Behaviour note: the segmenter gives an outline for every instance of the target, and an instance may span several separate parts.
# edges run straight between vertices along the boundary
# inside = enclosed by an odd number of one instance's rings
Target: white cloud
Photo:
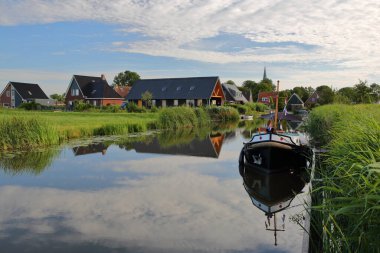
[[[294,0],[290,1],[284,0],[269,1],[238,0],[234,1],[224,0],[191,1],[185,0],[167,1],[163,0],[125,1],[121,0],[100,2],[95,0],[46,1],[39,0],[7,1],[0,3],[0,9],[7,10],[0,16],[0,25],[14,25],[22,23],[48,23],[62,21],[93,20],[121,25],[126,27],[119,30],[125,33],[137,32],[147,36],[144,40],[135,42],[119,41],[112,43],[113,51],[140,53],[155,56],[167,56],[183,59],[215,63],[261,62],[278,63],[300,62],[312,66],[316,64],[324,64],[334,71],[340,69],[350,76],[352,82],[352,72],[364,75],[360,78],[380,77],[380,55],[377,43],[380,39],[379,27],[380,21],[380,2],[376,0],[351,0],[345,1],[333,0],[311,1]],[[238,35],[256,42],[269,43],[284,43],[275,47],[264,44],[257,47],[252,46],[236,52],[217,52],[212,46],[207,50],[200,50],[195,47],[191,48],[192,43],[196,43],[204,39],[216,37],[221,34],[229,34]],[[321,71],[312,71],[314,76],[321,75],[327,78],[334,77],[329,73],[321,73]],[[291,47],[286,42],[297,43],[301,47]],[[301,45],[310,45],[314,47],[305,49]],[[301,76],[307,72],[297,74]]]

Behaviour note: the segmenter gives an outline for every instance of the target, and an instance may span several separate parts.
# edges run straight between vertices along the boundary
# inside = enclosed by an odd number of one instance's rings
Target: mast
[[[277,82],[276,94],[277,92],[276,97],[276,103],[275,114],[274,125],[274,129],[277,129],[278,112],[278,107],[279,91],[279,79]]]

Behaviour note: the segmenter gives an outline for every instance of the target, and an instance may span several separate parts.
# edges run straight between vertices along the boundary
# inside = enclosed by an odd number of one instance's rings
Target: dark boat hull
[[[247,167],[251,167],[255,169],[258,169],[267,173],[274,173],[296,168],[307,168],[310,163],[311,149],[305,146],[290,145],[269,141],[258,143],[247,143],[242,150],[239,161],[239,163],[243,163]]]

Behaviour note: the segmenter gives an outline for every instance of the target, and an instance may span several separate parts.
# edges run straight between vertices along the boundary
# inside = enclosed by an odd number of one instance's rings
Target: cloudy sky
[[[354,85],[360,79],[380,83],[380,52],[378,44],[380,40],[380,2],[376,0],[237,0],[118,0],[109,1],[89,0],[0,0],[0,81],[2,87],[9,81],[17,81],[39,83],[48,94],[65,91],[73,74],[100,76],[103,72],[111,84],[115,74],[127,69],[138,72],[142,78],[205,76],[220,76],[222,81],[233,80],[239,85],[246,79],[260,81],[266,65],[268,77],[274,80],[280,80],[283,89],[301,85],[314,87],[325,84],[337,88]]]

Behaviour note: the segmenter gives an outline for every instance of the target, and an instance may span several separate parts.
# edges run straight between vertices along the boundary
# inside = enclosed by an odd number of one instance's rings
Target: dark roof
[[[215,86],[219,79],[216,75],[215,77],[199,77],[179,78],[157,79],[145,79],[136,81],[133,86],[127,97],[128,100],[134,100],[141,99],[141,95],[146,91],[152,92],[153,99],[207,99],[211,97],[213,91]]]
[[[244,103],[248,102],[246,98],[243,94],[237,87],[235,84],[233,84],[223,83],[222,85],[226,98],[226,100],[231,101],[240,101]]]
[[[108,82],[100,77],[94,77],[88,76],[74,75],[74,77],[80,87],[81,90],[84,96],[88,98],[123,98],[110,86],[109,86]]]
[[[10,82],[12,86],[13,86],[23,99],[48,99],[47,95],[44,92],[40,87],[38,84],[25,83],[17,82]]]
[[[301,98],[295,93],[293,93],[287,102],[287,104],[291,105],[292,104],[303,104],[303,102]]]

